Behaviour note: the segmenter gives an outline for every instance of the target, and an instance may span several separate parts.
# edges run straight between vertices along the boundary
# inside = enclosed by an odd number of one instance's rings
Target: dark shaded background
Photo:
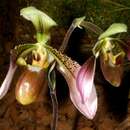
[[[73,19],[77,17],[86,16],[86,20],[94,23],[101,27],[102,29],[106,29],[109,25],[115,22],[122,22],[130,26],[130,9],[120,10],[122,5],[130,8],[130,2],[126,0],[114,0],[114,2],[118,2],[120,4],[115,4],[107,0],[41,0],[15,0],[11,1],[5,0],[1,0],[0,5],[0,83],[2,83],[8,69],[9,63],[10,50],[16,45],[25,43],[29,43],[35,41],[34,36],[35,32],[34,28],[31,23],[25,20],[19,16],[19,12],[21,8],[28,6],[34,6],[42,10],[55,20],[59,26],[52,29],[52,44],[55,48],[59,48],[65,34]],[[102,76],[98,62],[97,63],[97,73],[95,78],[96,86],[97,91],[99,100],[98,111],[93,121],[89,121],[76,110],[72,104],[69,98],[69,92],[65,81],[57,71],[57,93],[59,104],[59,115],[58,126],[57,130],[129,130],[130,123],[129,110],[129,106],[130,106],[128,98],[129,84],[129,79],[130,75],[129,72],[125,72],[122,84],[119,88],[115,88],[105,81]],[[15,85],[19,76],[21,72],[21,67],[16,73],[9,92],[0,102],[0,130],[49,130],[52,113],[51,102],[48,89],[44,92],[42,92],[37,102],[28,106],[23,106],[17,103],[15,99],[14,92]],[[66,50],[66,54],[70,56],[82,65],[91,54],[91,52],[87,52],[87,47],[83,52],[82,47],[86,44],[92,44],[95,40],[90,34],[84,30],[76,29],[72,35],[68,46]],[[129,36],[129,32],[126,36],[126,40]]]

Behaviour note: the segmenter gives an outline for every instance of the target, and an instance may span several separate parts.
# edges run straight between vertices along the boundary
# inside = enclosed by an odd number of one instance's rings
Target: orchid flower
[[[120,33],[127,32],[127,27],[125,24],[119,23],[114,23],[104,32],[95,25],[91,27],[95,28],[96,33],[100,35],[99,36],[98,40],[92,50],[93,54],[95,58],[90,57],[84,65],[82,66],[80,72],[79,70],[79,75],[83,75],[84,73],[88,73],[88,79],[90,80],[86,80],[86,81],[88,85],[86,88],[83,88],[79,85],[78,86],[79,92],[80,90],[81,96],[86,95],[85,98],[87,98],[91,92],[92,91],[93,83],[94,76],[96,63],[95,60],[96,59],[99,57],[100,57],[100,61],[101,69],[105,79],[111,84],[116,87],[118,87],[121,83],[121,81],[123,73],[123,63],[125,55],[125,51],[123,49],[121,45],[124,42],[119,39],[120,38],[114,38],[110,36]],[[90,29],[90,28],[86,27],[89,26],[83,22],[82,25],[83,27]],[[86,89],[89,88],[89,91],[86,93],[85,89]],[[94,29],[93,30],[91,29],[92,32]],[[84,70],[84,72],[81,71]],[[90,65],[91,63],[91,67]],[[81,80],[80,82],[82,82]],[[83,100],[85,100],[84,98]]]
[[[99,35],[98,41],[97,42],[93,48],[92,51],[94,56],[91,56],[80,68],[76,77],[76,85],[77,89],[79,92],[81,99],[82,104],[84,104],[88,105],[90,101],[91,105],[91,109],[89,108],[88,110],[90,115],[95,116],[92,114],[96,113],[97,105],[97,97],[94,82],[95,71],[96,65],[96,60],[100,55],[100,62],[102,71],[105,78],[108,82],[115,86],[119,86],[120,85],[123,72],[123,68],[122,67],[123,61],[125,54],[124,50],[121,47],[119,43],[122,43],[122,41],[117,38],[113,38],[109,36],[119,33],[128,31],[127,30],[127,28],[125,24],[119,24],[121,23],[112,24],[103,34],[103,31],[97,26],[89,22],[83,21],[82,22],[80,25],[94,32]]]
[[[86,81],[89,75],[85,73],[84,73],[80,66],[77,62],[72,60],[67,56],[63,54],[62,54],[66,46],[64,43],[67,43],[68,39],[67,38],[72,32],[76,27],[80,27],[80,23],[83,21],[84,17],[80,18],[74,20],[70,29],[67,34],[63,43],[59,50],[59,51],[53,48],[49,45],[50,41],[50,28],[57,25],[55,21],[54,21],[48,16],[34,7],[28,7],[21,10],[20,13],[24,18],[32,22],[36,30],[36,35],[37,43],[33,44],[34,43],[25,44],[17,46],[12,50],[12,53],[15,54],[15,60],[14,64],[18,66],[25,66],[26,68],[24,72],[21,75],[16,85],[15,95],[18,102],[24,105],[27,105],[31,103],[35,102],[41,90],[41,89],[43,85],[44,87],[48,80],[49,83],[48,83],[52,90],[55,90],[55,74],[53,70],[56,68],[65,78],[68,84],[70,92],[70,97],[73,103],[78,110],[85,116],[91,120],[94,116],[96,112],[97,106],[97,99],[95,87],[93,87],[91,93],[89,90],[85,89],[86,93],[88,91],[89,95],[83,102],[82,97],[80,94],[80,92],[77,86],[77,77],[81,79],[80,81],[82,81],[82,77],[83,78],[83,82],[78,82],[79,87],[80,86],[87,86]],[[3,98],[7,92],[11,83],[12,78],[16,69],[14,66],[12,69],[12,59],[10,59],[11,64],[9,70],[5,79],[1,87],[0,88],[0,97]],[[91,63],[89,67],[87,68],[91,67]],[[83,72],[82,74],[79,72]],[[5,82],[10,81],[7,83]]]

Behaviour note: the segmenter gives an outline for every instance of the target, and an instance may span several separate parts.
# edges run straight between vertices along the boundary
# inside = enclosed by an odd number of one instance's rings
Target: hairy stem
[[[59,51],[63,53],[65,50],[68,44],[68,42],[72,33],[76,27],[76,25],[75,27],[73,23],[72,23],[65,36],[61,46],[60,45]]]
[[[62,43],[59,49],[59,51],[63,53],[65,50],[68,44],[68,42],[72,33],[73,32],[75,28],[80,27],[78,28],[83,28],[80,26],[83,21],[84,21],[85,17],[84,16],[79,18],[74,19],[66,34]]]

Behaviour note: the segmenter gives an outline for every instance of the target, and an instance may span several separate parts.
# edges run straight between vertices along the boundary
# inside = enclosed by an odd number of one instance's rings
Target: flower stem
[[[75,29],[75,28],[80,27],[78,28],[83,28],[80,26],[83,21],[84,21],[85,17],[84,16],[79,18],[74,19],[66,34],[62,43],[59,49],[59,51],[63,53],[65,50],[68,44],[68,42],[70,38],[71,35]]]
[[[48,74],[48,82],[50,90],[50,94],[52,102],[53,108],[53,117],[51,126],[51,130],[56,130],[58,117],[58,105],[56,93],[56,76],[54,68],[55,70],[55,63],[56,65],[55,59],[54,61],[50,66]],[[65,37],[59,49],[59,51],[63,53],[65,50],[68,44],[68,42],[72,33],[76,27],[80,27],[81,22],[83,21],[85,17],[80,17],[82,18],[78,18],[73,21],[65,36]]]
[[[55,60],[50,66],[48,76],[48,83],[50,90],[50,94],[53,107],[53,115],[51,125],[51,130],[56,130],[58,117],[58,103],[56,93],[56,88],[55,84],[56,86],[55,80],[56,82],[55,70],[54,72],[55,64]],[[68,42],[72,33],[76,27],[74,24],[75,23],[72,23],[69,29],[66,34],[61,46],[60,45],[59,51],[63,53],[65,50],[68,44]]]
[[[56,93],[56,74],[54,68],[55,70],[55,60],[50,66],[48,73],[48,84],[50,89],[50,93],[53,109],[53,115],[51,125],[51,130],[56,130],[58,117],[58,103]]]
[[[63,53],[65,50],[68,44],[68,42],[72,33],[76,27],[75,27],[73,23],[72,23],[65,36],[61,46],[60,45],[59,51]]]
[[[56,130],[58,117],[58,104],[57,100],[56,91],[55,90],[51,90],[50,88],[50,94],[52,102],[53,108],[53,116],[51,124],[51,130]]]

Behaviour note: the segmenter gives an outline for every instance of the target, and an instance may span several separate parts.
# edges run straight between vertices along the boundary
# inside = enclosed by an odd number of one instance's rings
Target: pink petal
[[[96,61],[95,57],[90,57],[83,65],[79,71],[77,77],[76,81],[77,83],[77,88],[79,91],[82,98],[82,100],[83,104],[86,100],[88,100],[89,97],[92,91],[93,84],[95,71]]]
[[[6,94],[9,89],[11,82],[13,78],[13,76],[17,67],[14,63],[13,59],[12,58],[11,56],[10,60],[10,64],[9,69],[5,78],[0,88],[0,99],[2,99]]]
[[[80,112],[89,119],[93,119],[96,113],[97,109],[97,97],[96,93],[95,86],[93,85],[91,93],[89,97],[84,103],[83,105],[82,100],[82,99],[80,95],[79,91],[78,91],[76,86],[72,88],[70,88],[70,96],[73,103]]]
[[[100,63],[102,71],[103,74],[105,79],[111,84],[116,87],[117,87],[121,84],[123,72],[123,67],[120,63],[120,65],[117,65],[113,66],[109,65],[109,62],[105,60],[104,59],[103,55],[101,55],[100,58]]]
[[[63,66],[59,65],[57,68],[65,78],[68,84],[70,92],[70,97],[73,103],[78,110],[85,116],[89,119],[93,119],[96,113],[97,107],[97,97],[95,87],[94,85],[92,86],[91,91],[89,94],[88,100],[87,98],[83,104],[82,102],[82,98],[80,93],[78,89],[77,88],[76,79],[78,72],[81,68],[80,65],[76,64],[76,65],[74,64],[71,66],[73,71],[67,69]]]
[[[77,83],[76,83],[78,71],[81,69],[81,66],[76,62],[72,60],[68,57],[65,55],[64,55],[55,49],[51,48],[49,48],[47,49],[51,51],[50,52],[55,58],[55,59],[57,62],[56,66],[59,72],[63,75],[67,82],[69,87],[70,93],[70,97],[73,103],[78,110],[85,116],[90,119],[93,119],[96,113],[97,107],[97,98],[96,91],[94,85],[93,85],[89,96],[88,99],[87,98],[83,104],[82,102],[82,98],[80,93],[78,89],[77,88]]]

